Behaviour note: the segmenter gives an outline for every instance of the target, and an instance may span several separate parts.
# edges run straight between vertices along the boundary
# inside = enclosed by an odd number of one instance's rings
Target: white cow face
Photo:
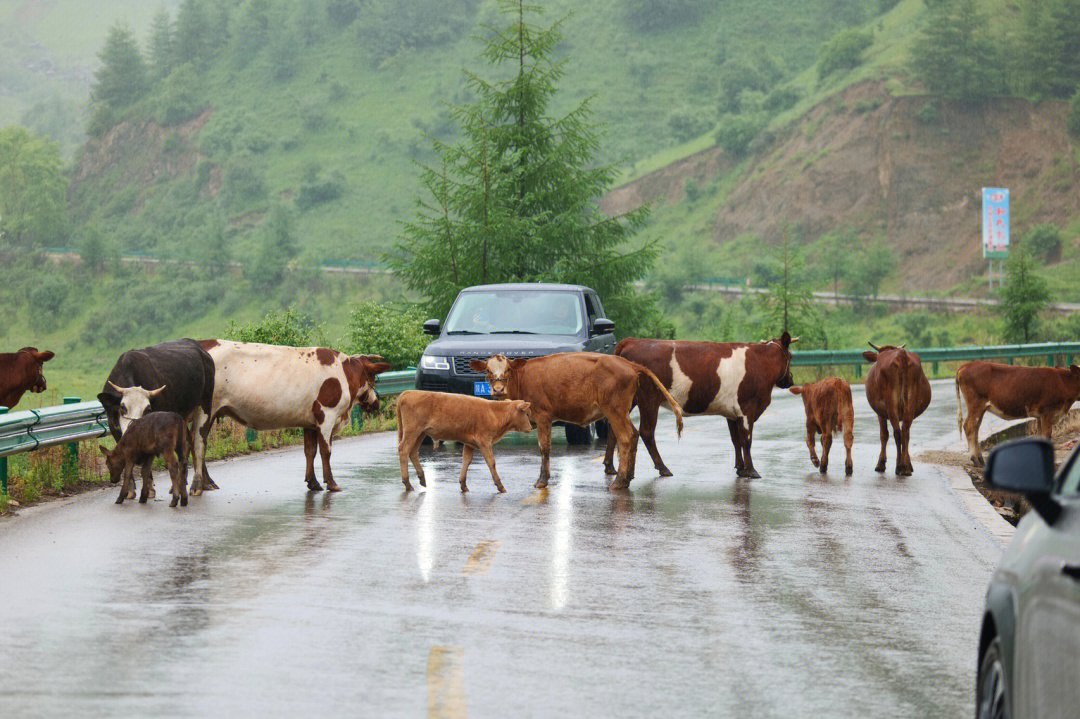
[[[522,367],[527,360],[521,359],[512,360],[501,354],[497,354],[485,361],[481,360],[474,360],[470,362],[470,367],[475,371],[485,373],[492,390],[492,397],[499,399],[507,397],[507,386],[513,371]]]
[[[123,388],[119,387],[111,382],[108,382],[109,386],[122,395],[119,406],[119,422],[121,434],[125,433],[131,422],[144,416],[150,407],[151,399],[157,396],[165,389],[165,385],[150,391],[138,386]]]

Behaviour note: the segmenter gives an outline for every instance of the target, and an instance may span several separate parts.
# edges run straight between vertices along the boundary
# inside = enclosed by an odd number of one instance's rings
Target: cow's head
[[[515,371],[520,370],[528,360],[519,358],[515,359],[510,359],[501,354],[497,354],[486,360],[474,360],[470,362],[470,366],[474,371],[485,374],[488,382],[491,386],[492,398],[505,398],[508,393],[508,384]]]
[[[31,393],[42,393],[48,388],[43,372],[43,363],[49,361],[56,355],[51,351],[40,352],[34,347],[24,347],[18,351],[17,355],[24,357],[25,367],[25,385]]]
[[[147,390],[139,386],[125,387],[120,387],[108,380],[107,385],[119,395],[119,399],[114,395],[103,393],[99,398],[106,410],[115,405],[118,416],[118,422],[121,435],[125,433],[131,422],[142,417],[149,411],[152,399],[162,393],[167,386],[163,385],[155,390]]]
[[[111,452],[101,445],[98,445],[100,452],[104,455],[110,475],[110,481],[114,484],[120,480],[125,466],[125,462],[120,452],[115,449]]]
[[[878,346],[869,341],[868,344],[876,351],[865,351],[862,355],[867,362],[872,364],[876,362],[881,353],[891,350],[903,350],[906,346],[906,342],[899,346],[886,345],[884,346]]]
[[[1075,396],[1074,401],[1080,401],[1080,366],[1074,365],[1069,366],[1069,376],[1071,377],[1075,392]]]
[[[343,367],[349,386],[353,401],[359,404],[363,411],[373,413],[379,411],[381,405],[379,397],[375,389],[375,379],[377,375],[391,369],[391,364],[381,361],[383,356],[375,355],[353,355],[344,360]]]
[[[527,433],[532,431],[533,425],[530,416],[530,402],[519,400],[514,400],[510,402],[514,407],[510,429],[512,431]]]
[[[762,340],[761,343],[767,345],[776,345],[782,350],[783,368],[781,373],[775,383],[776,387],[783,389],[791,387],[794,383],[791,371],[791,359],[790,346],[800,340],[800,337],[792,337],[786,329],[780,337],[770,340]]]

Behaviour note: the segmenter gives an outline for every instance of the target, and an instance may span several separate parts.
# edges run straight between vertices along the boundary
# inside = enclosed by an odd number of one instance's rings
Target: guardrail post
[[[351,411],[351,424],[353,431],[358,431],[362,430],[364,419],[363,414],[359,405],[355,405]]]
[[[932,375],[936,377],[938,373],[939,367],[939,362],[937,361],[933,361],[932,364]]]
[[[862,365],[860,364],[856,364],[855,367],[855,377],[857,378],[861,378],[862,376]]]
[[[65,457],[63,466],[63,470],[65,475],[77,477],[78,471],[78,442],[70,443],[65,446]],[[75,404],[82,401],[80,397],[63,397],[63,405]]]
[[[7,496],[8,493],[8,462],[7,457],[0,457],[0,491]],[[9,410],[7,407],[0,406],[0,416],[7,414]]]
[[[1046,366],[1049,367],[1053,367],[1054,365],[1054,355],[1050,354],[1046,356]]]
[[[256,431],[250,427],[246,429],[246,440],[249,445],[254,443],[257,438]]]

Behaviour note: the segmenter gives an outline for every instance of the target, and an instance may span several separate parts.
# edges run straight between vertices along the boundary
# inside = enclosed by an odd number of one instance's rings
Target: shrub
[[[190,63],[185,63],[171,72],[164,82],[157,100],[157,119],[159,123],[167,125],[183,122],[197,114],[201,108],[199,100],[200,79],[199,75]]]
[[[927,102],[916,112],[916,119],[921,123],[925,125],[933,125],[940,121],[940,114],[936,105],[932,102]]]
[[[821,55],[818,64],[818,72],[819,78],[824,78],[835,71],[855,68],[862,63],[862,53],[873,43],[872,34],[851,28],[847,28],[837,32],[822,46]]]
[[[1022,243],[1023,250],[1033,257],[1045,261],[1050,261],[1059,258],[1062,246],[1062,231],[1052,223],[1043,223],[1033,227],[1023,236]]]
[[[262,200],[266,195],[265,183],[262,174],[256,170],[250,162],[242,159],[227,169],[225,185],[225,198],[230,207],[237,208]]]
[[[282,312],[270,311],[261,320],[243,325],[230,321],[224,335],[225,339],[242,342],[253,342],[283,346],[300,347],[310,346],[319,342],[322,335],[322,326],[314,323],[310,318],[291,308]]]
[[[687,109],[672,112],[668,118],[668,125],[674,138],[679,142],[685,142],[701,135],[710,129],[712,122],[709,118]]]
[[[718,129],[715,134],[716,142],[727,152],[737,157],[745,154],[756,136],[764,129],[767,123],[767,118],[764,114],[756,113],[746,115],[730,113],[721,117]]]
[[[1068,131],[1075,136],[1080,137],[1080,88],[1072,97],[1070,101],[1070,107],[1066,122]]]
[[[335,200],[341,196],[344,188],[344,177],[340,172],[336,172],[327,177],[321,177],[316,174],[305,179],[299,189],[295,202],[298,210],[305,211],[319,204]]]
[[[769,92],[765,98],[763,104],[763,109],[771,113],[775,114],[789,109],[795,105],[801,97],[802,93],[798,88],[787,86],[789,87],[778,87]]]
[[[697,18],[700,12],[701,0],[624,0],[624,17],[628,24],[634,29],[641,32],[655,32],[687,23]]]
[[[428,339],[422,330],[422,323],[427,317],[419,308],[411,307],[396,310],[387,305],[374,302],[360,303],[350,316],[349,327],[345,342],[348,352],[355,354],[379,354],[396,369],[403,369],[409,366],[415,366],[428,343]]]

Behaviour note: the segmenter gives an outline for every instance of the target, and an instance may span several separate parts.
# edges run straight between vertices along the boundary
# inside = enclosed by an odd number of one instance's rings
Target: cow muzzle
[[[490,381],[491,391],[491,397],[498,399],[505,399],[507,396],[507,391],[506,382],[503,380]]]
[[[37,382],[32,386],[30,391],[33,393],[41,393],[47,390],[47,384],[45,379],[43,375],[39,377]]]
[[[776,386],[781,389],[786,389],[794,385],[793,377],[792,376],[790,370],[776,382]]]
[[[360,406],[364,412],[371,413],[379,412],[381,405],[380,398],[375,394],[373,399],[361,399],[359,402]]]

